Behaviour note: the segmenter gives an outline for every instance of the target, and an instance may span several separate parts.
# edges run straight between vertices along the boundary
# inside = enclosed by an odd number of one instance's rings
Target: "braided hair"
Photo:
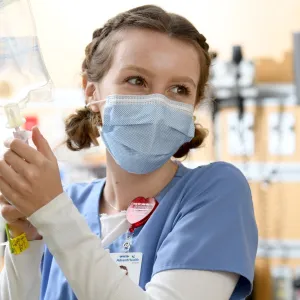
[[[200,78],[197,89],[197,95],[196,104],[199,104],[204,97],[206,87],[209,75],[209,70],[211,62],[209,51],[209,47],[204,36],[198,32],[196,28],[185,18],[176,14],[168,13],[161,8],[153,5],[144,5],[124,12],[107,21],[105,25],[101,28],[97,29],[93,32],[92,40],[87,46],[85,50],[85,58],[82,64],[83,75],[87,81],[94,82],[100,81],[110,69],[113,58],[114,50],[116,43],[113,39],[115,33],[128,28],[143,29],[147,29],[167,34],[171,37],[183,40],[194,45],[199,51],[201,62],[201,71]],[[77,151],[85,148],[89,148],[91,144],[98,145],[97,139],[99,136],[98,126],[102,125],[101,117],[99,112],[92,112],[89,108],[84,108],[69,116],[65,123],[65,127],[67,135],[67,147],[73,151]],[[190,150],[201,146],[207,134],[207,130],[203,128],[200,124],[196,124],[195,134],[193,139],[189,143],[183,144],[174,155],[175,158],[181,158],[186,156]]]

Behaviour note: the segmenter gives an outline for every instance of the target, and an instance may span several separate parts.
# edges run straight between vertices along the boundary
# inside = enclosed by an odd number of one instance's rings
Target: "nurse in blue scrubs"
[[[18,140],[6,141],[8,150],[0,164],[0,183],[2,215],[9,225],[11,238],[15,239],[25,233],[29,242],[29,248],[16,255],[7,247],[5,255],[5,267],[0,276],[0,299],[5,300],[19,299],[64,300],[75,299],[94,300],[153,299],[157,300],[244,299],[251,292],[258,237],[249,185],[240,171],[228,163],[218,162],[190,170],[176,160],[187,156],[190,150],[201,146],[207,133],[193,116],[198,104],[203,100],[210,69],[209,47],[204,36],[186,19],[155,6],[148,5],[129,10],[111,19],[101,28],[96,30],[85,52],[83,80],[87,106],[79,110],[66,121],[67,147],[76,151],[98,144],[99,136],[107,148],[107,177],[88,183],[75,183],[62,188],[56,159],[47,142],[37,128],[33,129],[33,140],[36,150]]]

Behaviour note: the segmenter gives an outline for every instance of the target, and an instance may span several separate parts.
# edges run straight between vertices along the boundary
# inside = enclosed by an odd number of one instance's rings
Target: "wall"
[[[169,1],[165,0],[152,0],[151,3],[159,5],[168,10],[182,14],[192,21],[200,31],[206,35],[213,49],[219,50],[223,57],[229,57],[231,45],[238,43],[245,45],[245,52],[248,57],[268,56],[278,58],[287,50],[291,49],[292,45],[291,33],[300,29],[300,0],[223,0],[197,1],[187,0],[183,2],[178,0]],[[80,80],[80,65],[83,57],[85,45],[89,42],[94,29],[101,26],[107,19],[124,10],[135,6],[150,3],[145,0],[136,0],[120,1],[112,0],[103,2],[98,0],[31,0],[33,11],[35,15],[41,44],[46,62],[56,86],[61,87],[78,85]]]

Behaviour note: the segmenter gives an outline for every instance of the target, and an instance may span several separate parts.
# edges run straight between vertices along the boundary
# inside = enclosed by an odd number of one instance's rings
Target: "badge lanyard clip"
[[[125,241],[123,245],[123,249],[125,253],[128,253],[130,250],[132,243],[134,232],[134,231],[127,230],[129,231],[127,232]]]
[[[149,198],[139,197],[135,199],[131,202],[131,203],[127,210],[126,216],[128,221],[131,225],[126,235],[125,241],[123,245],[123,249],[125,253],[129,252],[132,245],[133,238],[135,229],[144,225],[149,219],[156,209],[159,203],[158,202],[155,198]]]

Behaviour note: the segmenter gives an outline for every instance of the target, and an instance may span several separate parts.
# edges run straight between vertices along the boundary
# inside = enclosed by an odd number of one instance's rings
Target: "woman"
[[[210,59],[205,38],[184,18],[153,6],[142,6],[123,13],[110,20],[93,34],[93,39],[86,49],[84,86],[88,106],[70,117],[66,124],[69,149],[78,150],[96,143],[100,133],[107,150],[107,178],[87,184],[74,184],[62,190],[56,158],[37,128],[32,131],[36,150],[17,140],[6,142],[9,149],[0,165],[0,189],[2,193],[2,214],[10,226],[11,233],[14,237],[25,231],[31,247],[19,255],[14,255],[7,249],[5,255],[5,267],[1,275],[1,299],[41,299],[46,300],[93,299],[155,299],[159,300],[172,299],[244,299],[251,291],[257,243],[257,232],[249,186],[242,174],[230,164],[219,162],[191,170],[172,159],[186,156],[191,149],[200,147],[207,132],[194,124],[193,110],[203,98],[209,73]],[[128,276],[118,267],[125,262],[132,266]]]

